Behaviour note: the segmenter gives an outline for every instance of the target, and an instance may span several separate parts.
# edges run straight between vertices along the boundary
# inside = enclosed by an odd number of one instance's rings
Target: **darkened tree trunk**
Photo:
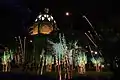
[[[40,55],[42,51],[42,49],[44,49],[45,48],[47,44],[46,43],[46,37],[41,35],[36,35],[34,38],[33,44],[34,46],[34,50],[33,55],[35,58],[36,62],[39,62],[40,60]]]

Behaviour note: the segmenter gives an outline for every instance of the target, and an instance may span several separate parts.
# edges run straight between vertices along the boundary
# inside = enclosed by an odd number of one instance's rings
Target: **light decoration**
[[[53,27],[51,25],[47,24],[42,24],[44,25],[41,25],[39,30],[41,34],[49,34],[53,31]],[[38,24],[34,24],[33,28],[34,29],[30,31],[31,35],[35,35],[38,34]]]
[[[56,21],[53,22],[56,23]]]
[[[38,34],[38,24],[36,23],[31,27],[29,27],[33,29],[30,31],[31,36],[32,35],[34,35]]]
[[[38,34],[38,30],[37,26],[33,28],[33,35],[36,34]]]
[[[43,25],[42,27],[41,25],[40,32],[40,33],[45,34],[49,34],[53,31],[53,27],[48,25]]]
[[[35,22],[37,22],[37,19],[35,19]]]
[[[92,57],[91,60],[95,67],[97,72],[100,72],[102,67],[102,63],[104,62],[104,59],[101,57],[96,58]]]
[[[42,52],[40,56],[40,60],[42,64],[40,72],[41,76],[43,73],[43,69],[45,65],[44,62],[45,64],[45,54],[44,56],[45,51],[46,50],[42,49]]]
[[[64,34],[62,37],[60,33],[59,35],[59,40],[61,40],[57,43],[51,42],[53,41],[48,40],[49,43],[52,44],[53,50],[55,54],[56,60],[56,66],[58,67],[59,79],[60,80],[61,78],[61,72],[62,68],[60,67],[64,66],[64,69],[63,69],[65,73],[64,76],[66,78],[70,79],[72,77],[73,67],[74,64],[76,64],[76,66],[80,67],[78,69],[80,70],[78,71],[80,74],[84,74],[86,72],[85,65],[86,63],[87,65],[87,56],[86,56],[84,51],[82,54],[82,50],[80,53],[78,50],[77,54],[78,52],[77,56],[75,53],[77,52],[75,50],[81,47],[78,47],[77,42],[79,41],[75,41],[75,43],[73,43],[74,47],[75,48],[70,48],[69,46],[69,49],[65,39]],[[75,61],[72,59],[77,59]],[[75,63],[73,64],[73,60]],[[70,43],[68,44],[73,44],[71,43]],[[74,55],[75,58],[73,58]]]
[[[44,16],[45,17],[47,17],[46,13]]]
[[[20,63],[21,59],[20,54],[17,53],[14,57],[15,59],[15,64],[19,65],[21,62]]]
[[[64,78],[71,79],[73,70],[76,69],[77,69],[79,74],[85,74],[86,70],[85,66],[87,63],[87,57],[84,50],[82,49],[83,48],[77,45],[78,41],[76,41],[73,43],[69,43],[67,44],[66,40],[64,35],[59,34],[59,42],[56,42],[56,43],[49,40],[48,41],[51,45],[52,43],[52,47],[51,50],[53,51],[52,54],[44,54],[42,51],[42,54],[40,56],[40,65],[41,63],[39,70],[40,68],[41,73],[40,74],[42,75],[44,71],[45,68],[47,69],[45,70],[46,72],[50,72],[53,71],[54,68],[55,72],[57,71],[59,75],[59,80],[63,79],[62,78],[62,70],[64,73]],[[102,62],[104,62],[103,58],[101,57],[96,58],[92,56],[92,59],[91,60],[95,67],[97,72],[100,72],[102,67]],[[90,49],[92,53],[96,51],[93,51]],[[55,68],[52,67],[54,66]],[[71,47],[72,46],[74,47]]]
[[[35,21],[35,22],[31,28],[30,26],[31,29],[29,33],[32,35],[36,35],[40,33],[37,32],[40,32],[42,34],[49,34],[54,30],[58,30],[57,25],[56,27],[56,22],[53,18],[53,16],[46,14],[40,14]],[[41,26],[41,24],[42,24],[42,25]],[[38,28],[39,27],[41,28]],[[39,29],[39,30],[38,31],[38,29]]]
[[[83,74],[86,72],[85,66],[87,63],[87,55],[86,57],[85,52],[81,52],[81,50],[78,55],[78,73]]]
[[[45,50],[43,48],[42,51],[40,55],[40,59],[37,70],[37,74],[40,75],[38,74],[42,75],[43,73],[44,68],[45,64],[45,54],[44,56]],[[33,61],[32,61],[34,64],[34,55],[33,57]]]
[[[51,17],[50,17],[52,21],[53,19],[52,15]]]
[[[47,19],[49,16],[50,15],[46,15]]]
[[[48,18],[49,22],[51,18],[49,16]]]
[[[11,67],[10,63],[11,61],[12,59],[13,61],[13,53],[10,49],[10,51],[4,51],[4,55],[1,57],[2,61],[3,69],[2,70],[3,72],[7,72],[10,71]]]
[[[58,43],[54,43],[51,41],[47,41],[53,45],[54,46],[52,46],[54,51],[56,55],[56,63],[57,61],[56,65],[58,66],[59,80],[61,80],[61,63],[62,65],[61,61],[66,61],[63,63],[65,64],[65,62],[69,62],[68,61],[67,54],[67,50],[66,41],[64,37],[64,34],[62,38],[60,33],[59,35],[59,38],[60,42]],[[69,72],[67,69],[67,74],[69,74]],[[63,66],[66,67],[66,65],[69,65],[67,64],[65,65]],[[67,76],[70,77],[70,75]],[[66,60],[64,60],[64,59],[65,59]]]
[[[95,51],[95,54],[97,54],[97,51]]]
[[[43,20],[46,18],[42,17],[42,21]]]
[[[52,64],[54,60],[55,59],[51,56],[53,55],[46,55],[46,67],[47,65],[46,70],[47,72],[51,72],[52,70]]]
[[[94,51],[91,51],[92,54]]]
[[[32,43],[32,40],[29,41]]]
[[[41,18],[42,16],[43,15],[39,15],[38,18]],[[44,16],[45,16],[45,15],[44,14]]]

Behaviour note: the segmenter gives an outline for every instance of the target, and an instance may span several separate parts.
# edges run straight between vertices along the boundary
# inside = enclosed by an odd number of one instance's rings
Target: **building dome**
[[[45,8],[45,13],[44,14],[40,13],[37,17],[34,23],[30,28],[30,33],[29,31],[30,35],[44,34],[49,34],[54,31],[58,30],[56,23],[56,22],[53,17],[53,16],[48,14],[49,10],[48,8]]]

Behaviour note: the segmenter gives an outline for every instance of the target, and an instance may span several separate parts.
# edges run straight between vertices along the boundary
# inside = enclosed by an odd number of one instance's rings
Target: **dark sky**
[[[32,23],[35,19],[39,12],[43,11],[45,7],[51,8],[50,9],[50,11],[55,19],[56,19],[58,25],[61,27],[65,20],[68,20],[64,13],[67,11],[71,12],[72,14],[72,21],[75,26],[79,26],[80,20],[82,24],[82,20],[81,16],[84,15],[86,15],[98,31],[100,31],[101,28],[103,28],[105,33],[103,34],[104,38],[108,38],[106,40],[106,45],[111,44],[111,45],[115,44],[114,45],[119,43],[119,41],[116,41],[116,36],[117,35],[113,35],[113,34],[117,34],[114,32],[120,32],[120,15],[119,6],[118,2],[117,2],[110,0],[0,0],[0,24],[1,22],[0,31],[0,35],[2,38],[2,41],[8,40],[8,37],[12,35],[12,36],[19,35],[23,35],[27,33],[27,29]],[[114,29],[113,30],[112,34],[113,36],[112,38],[110,34],[108,34],[112,32],[105,32],[110,28]],[[77,29],[82,29],[80,28],[76,27],[74,28]],[[114,40],[111,39],[115,38]],[[3,35],[5,37],[2,37]],[[108,37],[109,36],[111,37]]]
[[[39,12],[44,11],[42,10],[46,7],[50,8],[51,12],[57,21],[60,22],[63,20],[64,20],[65,16],[64,15],[65,11],[69,11],[73,14],[74,20],[74,21],[76,20],[77,22],[78,17],[81,17],[81,14],[88,16],[88,17],[94,25],[97,25],[102,22],[103,23],[107,23],[109,19],[109,17],[113,16],[112,11],[112,1],[108,0],[104,1],[105,0],[75,0],[64,0],[66,1],[60,0],[49,0],[51,1],[45,0],[13,0],[0,0],[0,7],[1,13],[0,18],[2,25],[4,25],[5,30],[6,28],[6,27],[11,29],[13,30],[12,33],[17,32],[18,34],[25,30],[26,28],[26,26],[30,25],[36,17],[37,16]]]

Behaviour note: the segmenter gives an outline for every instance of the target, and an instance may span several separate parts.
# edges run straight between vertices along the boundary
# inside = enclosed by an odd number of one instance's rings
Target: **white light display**
[[[43,20],[46,18],[42,17],[42,21]]]

